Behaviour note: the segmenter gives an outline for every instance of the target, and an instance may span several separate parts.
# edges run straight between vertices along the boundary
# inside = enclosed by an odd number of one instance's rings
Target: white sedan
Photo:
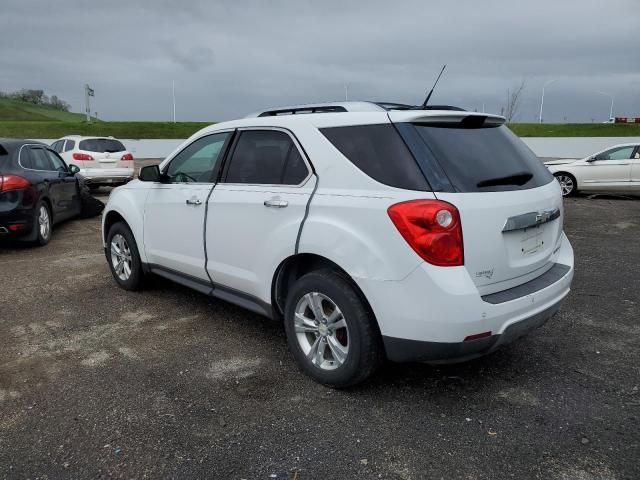
[[[561,185],[563,197],[574,194],[578,191],[632,193],[640,193],[640,143],[617,145],[582,159],[568,159],[545,162],[545,164]]]

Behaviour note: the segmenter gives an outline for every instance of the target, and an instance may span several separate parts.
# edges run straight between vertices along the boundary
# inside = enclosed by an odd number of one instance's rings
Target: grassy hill
[[[0,97],[0,137],[53,139],[70,134],[112,136],[121,138],[140,139],[185,138],[213,122],[142,122],[94,121],[87,123],[83,114],[60,111],[49,107],[36,105]],[[520,137],[613,137],[640,136],[640,124],[604,124],[600,123],[580,124],[554,124],[517,123],[508,125]]]
[[[113,136],[118,138],[135,139],[182,139],[187,138],[197,131],[206,126],[210,125],[215,122],[181,122],[177,123],[169,122],[82,122],[52,121],[48,122],[40,121],[0,121],[0,137],[42,139],[54,139],[67,135],[76,134],[80,135]]]
[[[509,126],[519,137],[622,137],[635,136],[640,137],[640,124],[587,123],[583,124],[548,124],[526,123],[509,124]]]
[[[54,121],[77,122],[81,122],[85,120],[85,114],[67,112],[49,107],[6,98],[0,98],[0,121]]]

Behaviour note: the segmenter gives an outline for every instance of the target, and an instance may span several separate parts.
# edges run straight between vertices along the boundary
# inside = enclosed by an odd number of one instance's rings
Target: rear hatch
[[[120,141],[112,138],[89,138],[80,141],[78,147],[81,153],[85,153],[89,155],[93,158],[94,162],[84,162],[86,168],[110,169],[119,168],[129,168],[133,167],[133,162],[127,159],[131,155]],[[124,156],[126,160],[121,160]]]
[[[501,117],[446,112],[442,117],[421,117],[415,112],[390,112],[390,117],[407,143],[431,185],[437,198],[453,204],[460,212],[464,246],[464,264],[482,295],[503,290],[526,282],[540,275],[552,267],[562,231],[562,199],[559,187],[547,169],[529,148],[504,125]]]

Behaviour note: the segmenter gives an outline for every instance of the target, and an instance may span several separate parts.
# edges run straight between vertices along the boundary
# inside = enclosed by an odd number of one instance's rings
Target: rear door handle
[[[274,208],[284,208],[288,206],[288,201],[277,199],[271,199],[269,200],[265,200],[264,202],[264,206]]]
[[[198,206],[202,204],[202,202],[201,200],[196,198],[194,198],[186,200],[186,204],[189,205],[193,205]]]

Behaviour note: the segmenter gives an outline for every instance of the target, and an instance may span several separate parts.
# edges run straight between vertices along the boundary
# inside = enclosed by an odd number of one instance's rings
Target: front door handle
[[[272,199],[268,200],[264,200],[264,206],[268,207],[277,208],[284,208],[288,206],[288,201],[277,199]]]
[[[201,200],[196,198],[194,198],[186,200],[186,204],[189,205],[193,205],[198,206],[202,204],[202,202]]]

